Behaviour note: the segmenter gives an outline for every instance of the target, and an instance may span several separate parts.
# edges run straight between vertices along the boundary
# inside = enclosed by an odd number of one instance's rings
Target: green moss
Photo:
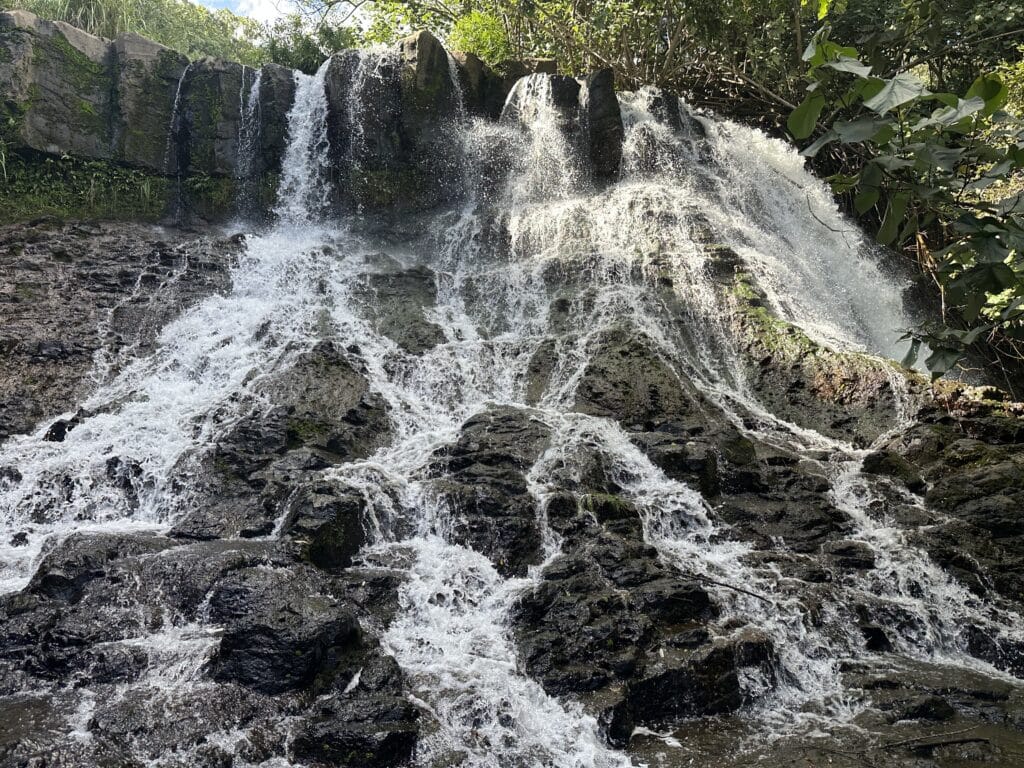
[[[618,496],[612,494],[596,493],[583,496],[580,500],[580,505],[582,509],[592,514],[600,522],[628,519],[637,517],[637,512],[632,504]]]
[[[111,75],[104,64],[95,62],[69,42],[62,32],[58,32],[49,38],[41,38],[36,44],[34,53],[36,57],[50,58],[54,53],[63,59],[61,73],[78,92],[93,90],[97,91],[110,87]]]
[[[192,173],[182,182],[184,199],[190,211],[201,218],[209,220],[221,219],[234,213],[237,189],[236,180],[226,177],[213,176],[202,173]]]
[[[0,139],[7,145],[17,146],[21,140],[21,129],[26,116],[40,97],[40,92],[38,84],[34,83],[30,86],[28,96],[23,102],[7,101],[0,102]]]
[[[756,288],[750,275],[738,271],[733,283],[731,295],[735,319],[740,328],[748,350],[755,359],[770,355],[774,367],[787,364],[801,368],[813,391],[822,399],[837,403],[862,396],[864,387],[872,382],[891,381],[893,374],[906,379],[910,385],[925,386],[925,379],[917,373],[905,369],[894,361],[855,352],[842,352],[825,347],[812,339],[798,327],[775,316],[766,305],[764,295]]]
[[[165,211],[171,185],[163,177],[98,161],[85,161],[68,158],[59,159],[29,152],[12,152],[5,156],[6,183],[0,185],[0,224],[22,221],[46,215],[76,219],[115,219],[157,221]]]
[[[350,177],[350,188],[353,196],[359,204],[374,207],[389,207],[397,205],[415,208],[423,196],[423,180],[422,173],[414,169],[377,169],[373,170],[353,172]]]
[[[317,420],[295,418],[289,420],[287,426],[287,435],[289,447],[294,448],[322,443],[326,440],[330,428]]]

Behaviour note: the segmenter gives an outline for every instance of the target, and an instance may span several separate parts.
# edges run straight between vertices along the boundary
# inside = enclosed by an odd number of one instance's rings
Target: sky
[[[196,0],[201,4],[213,9],[225,8],[239,15],[248,16],[263,22],[271,21],[284,15],[294,6],[290,0]]]

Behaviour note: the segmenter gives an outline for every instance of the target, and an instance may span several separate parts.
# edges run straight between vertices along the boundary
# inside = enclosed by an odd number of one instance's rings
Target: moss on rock
[[[732,312],[731,324],[749,364],[751,382],[758,394],[779,414],[795,423],[816,429],[828,435],[867,444],[896,425],[905,405],[913,406],[927,390],[927,382],[921,375],[903,368],[896,362],[862,353],[833,350],[815,341],[799,328],[775,316],[768,308],[765,297],[748,273],[738,271],[728,291]]]

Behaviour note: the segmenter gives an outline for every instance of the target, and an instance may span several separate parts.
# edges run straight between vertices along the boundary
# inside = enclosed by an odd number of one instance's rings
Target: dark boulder
[[[592,354],[577,390],[576,409],[586,414],[614,418],[628,428],[646,429],[671,418],[689,416],[700,412],[701,398],[641,339],[623,328],[604,333],[596,352]]]
[[[871,452],[864,460],[861,470],[866,473],[891,477],[901,483],[914,493],[924,490],[926,484],[918,469],[903,457],[892,451],[883,450]]]
[[[330,480],[318,480],[299,486],[289,497],[285,505],[284,521],[281,526],[281,533],[297,542],[302,558],[323,569],[340,569],[349,567],[365,541],[364,518],[366,504],[361,494]]]
[[[293,752],[297,758],[317,764],[361,766],[367,768],[388,768],[406,765],[413,756],[420,732],[420,713],[408,698],[403,674],[393,658],[384,654],[374,642],[366,641],[340,660],[331,687],[318,699],[315,713],[301,724],[292,743]]]
[[[394,341],[405,351],[411,354],[421,354],[445,341],[443,330],[436,324],[427,320],[425,313],[436,305],[437,297],[436,277],[433,271],[425,267],[420,266],[406,269],[366,274],[363,279],[365,287],[359,292],[376,330]]]
[[[239,683],[264,693],[272,694],[309,686],[323,669],[335,648],[358,641],[358,621],[352,608],[325,594],[324,586],[314,573],[298,567],[286,569],[250,568],[232,573],[218,585],[211,596],[209,610],[211,621],[225,626],[213,667],[213,678],[219,681]]]
[[[296,86],[293,71],[280,65],[271,63],[265,65],[260,69],[259,112],[260,151],[259,158],[263,171],[278,172],[287,145],[288,133],[287,118],[293,104]]]
[[[541,547],[541,534],[538,526],[536,504],[529,491],[526,475],[546,446],[550,429],[525,410],[507,407],[488,410],[473,417],[464,424],[458,440],[452,445],[438,451],[431,465],[431,473],[436,479],[432,485],[452,508],[454,540],[487,555],[503,575],[524,575],[528,565],[539,562]]]
[[[470,114],[487,118],[491,120],[497,120],[504,105],[508,92],[504,79],[494,71],[474,53],[451,52],[458,64],[460,81],[463,91],[466,109]]]
[[[585,78],[581,91],[581,116],[586,128],[591,169],[595,179],[602,182],[609,182],[617,179],[621,163],[624,131],[619,103],[614,89],[614,72],[610,69],[603,69]]]
[[[104,577],[112,563],[128,556],[158,552],[173,545],[172,541],[159,537],[147,537],[131,534],[85,534],[77,533],[60,542],[44,556],[27,588],[33,593],[67,602],[77,602],[90,581]]]
[[[642,531],[634,510],[631,516],[628,505],[611,504],[608,499],[586,498],[576,510],[577,516],[606,518],[604,524],[584,523],[576,529],[586,532],[575,537],[571,553],[561,555],[545,568],[539,585],[520,599],[513,614],[516,638],[526,670],[552,695],[596,691],[643,674],[645,653],[663,638],[683,632],[718,615],[706,591],[693,581],[672,571],[659,561],[656,550],[642,543]],[[548,513],[562,527],[571,511],[549,508]]]

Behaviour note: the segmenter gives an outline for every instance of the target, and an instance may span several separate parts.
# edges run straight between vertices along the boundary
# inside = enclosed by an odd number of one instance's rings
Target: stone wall
[[[13,180],[0,195],[0,224],[47,212],[65,212],[86,218],[105,217],[152,219],[154,209],[169,217],[209,220],[237,214],[261,215],[271,207],[288,136],[288,118],[296,93],[295,73],[273,63],[258,72],[237,63],[207,57],[190,62],[184,55],[134,34],[125,34],[110,42],[63,23],[44,20],[26,11],[0,12],[0,136]],[[417,32],[397,44],[370,88],[362,82],[359,98],[371,102],[354,117],[350,102],[364,54],[347,50],[332,55],[326,81],[334,201],[340,209],[417,211],[449,203],[465,192],[460,168],[461,148],[451,139],[456,122],[477,118],[497,120],[516,80],[534,72],[553,72],[553,61],[504,62],[497,73],[472,54],[450,54],[428,32]],[[622,126],[610,71],[579,81],[563,77],[574,100],[571,130],[587,134],[596,179],[613,180],[621,153]],[[119,204],[79,206],[84,197],[93,202],[92,190],[82,187],[84,175],[106,185],[107,167],[131,171]],[[239,155],[243,111],[257,82],[259,89],[257,157],[245,163]],[[44,197],[51,188],[69,201],[52,207],[35,198],[19,200],[27,188]],[[353,149],[352,135],[374,138]],[[133,205],[144,195],[146,206]]]

